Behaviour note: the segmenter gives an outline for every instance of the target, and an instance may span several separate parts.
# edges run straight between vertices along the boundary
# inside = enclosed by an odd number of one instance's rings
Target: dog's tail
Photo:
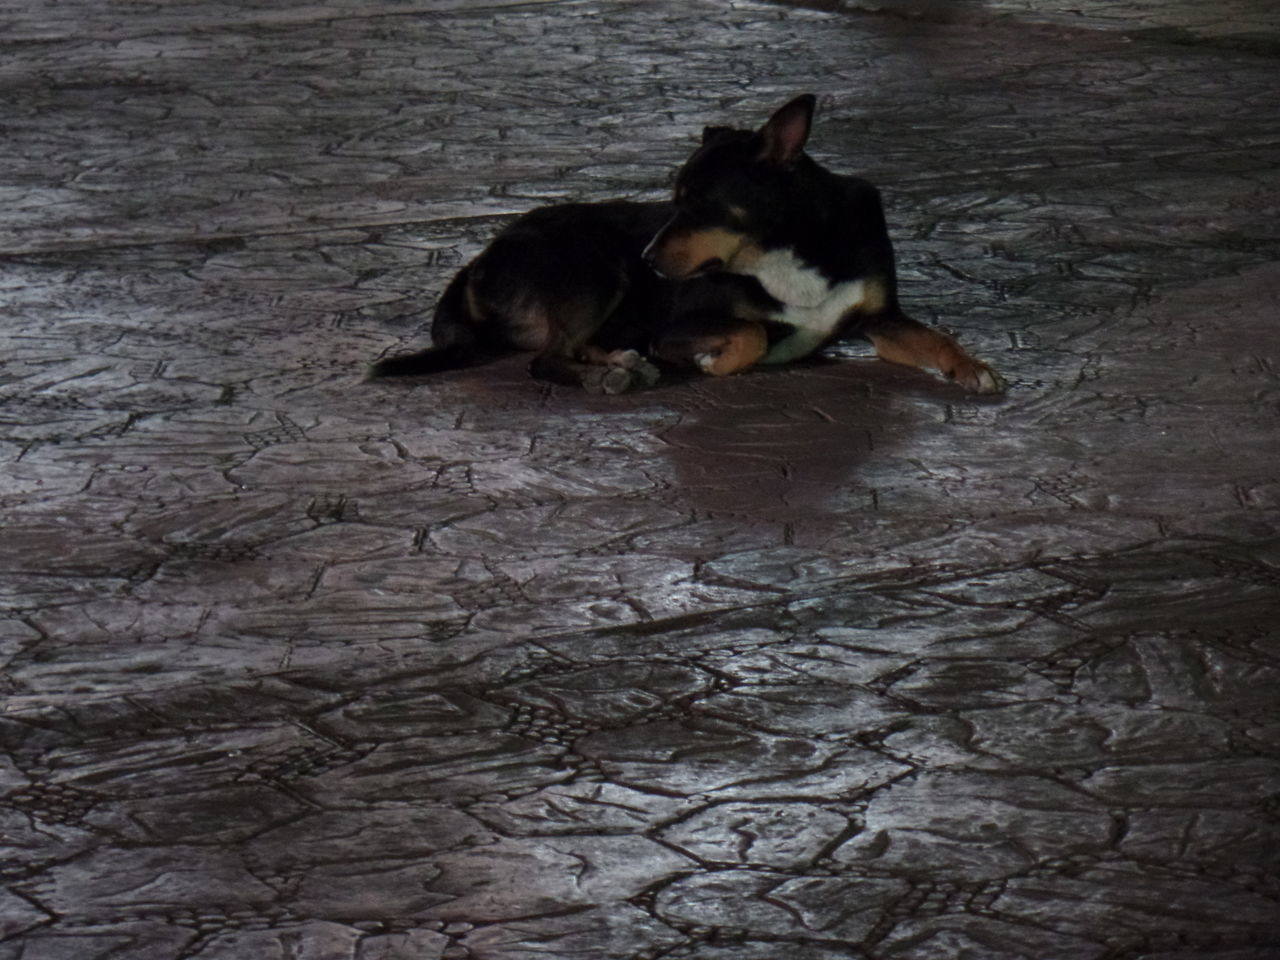
[[[368,373],[370,378],[394,377],[427,374],[477,365],[493,358],[492,353],[484,350],[479,341],[475,327],[476,320],[470,316],[467,303],[467,293],[471,268],[467,266],[457,274],[446,288],[437,305],[432,327],[433,346],[416,352],[383,358],[372,364]]]
[[[371,379],[428,374],[471,366],[483,360],[470,351],[457,345],[433,347],[410,353],[385,358],[372,363],[367,374]]]

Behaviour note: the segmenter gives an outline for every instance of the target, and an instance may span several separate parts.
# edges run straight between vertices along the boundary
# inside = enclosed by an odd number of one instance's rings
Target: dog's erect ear
[[[733,132],[733,128],[726,126],[705,126],[702,135],[702,144],[705,145],[725,134]]]
[[[765,142],[761,158],[780,165],[789,166],[800,157],[809,134],[817,98],[812,94],[805,94],[795,98],[776,111],[758,132]]]

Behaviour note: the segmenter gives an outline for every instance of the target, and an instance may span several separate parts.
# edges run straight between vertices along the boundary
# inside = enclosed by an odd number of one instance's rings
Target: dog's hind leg
[[[626,294],[626,285],[613,282],[602,286],[596,296],[580,293],[575,298],[544,307],[555,320],[548,324],[549,338],[530,364],[529,371],[534,378],[568,386],[580,386],[590,391],[617,394],[653,385],[657,379],[657,370],[635,350],[602,348],[591,341],[619,306]]]
[[[625,362],[615,363],[597,363],[572,360],[556,354],[540,354],[530,363],[529,370],[533,378],[567,386],[581,387],[591,393],[620,394],[653,385],[657,379],[657,370],[643,360],[629,367]]]
[[[580,356],[588,364],[609,369],[628,371],[630,382],[621,390],[605,390],[605,392],[622,392],[640,386],[653,386],[660,378],[660,371],[644,355],[634,348],[608,349],[589,343],[580,352]],[[616,384],[621,384],[621,375],[615,373],[612,378]]]
[[[464,267],[450,282],[437,304],[432,327],[433,346],[411,353],[386,357],[375,362],[369,370],[369,377],[376,378],[418,375],[465,367],[485,362],[503,350],[502,345],[477,337],[476,327],[479,322],[472,301],[471,291],[472,267]]]
[[[608,350],[592,345],[585,345],[575,351],[560,347],[541,352],[530,362],[529,371],[534,378],[568,386],[580,386],[590,392],[618,394],[655,385],[659,377],[659,371],[636,350]]]
[[[1004,390],[1004,383],[994,369],[971,356],[950,336],[910,318],[900,312],[890,312],[865,319],[859,324],[859,332],[872,342],[878,357],[889,362],[939,371],[943,376],[976,393],[989,395]]]

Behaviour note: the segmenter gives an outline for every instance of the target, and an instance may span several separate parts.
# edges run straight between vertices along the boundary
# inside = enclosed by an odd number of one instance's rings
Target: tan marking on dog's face
[[[670,279],[678,279],[690,276],[710,261],[719,260],[727,267],[733,267],[736,259],[749,246],[746,235],[724,228],[716,227],[692,231],[673,232],[660,240],[655,249],[654,265],[659,272]]]

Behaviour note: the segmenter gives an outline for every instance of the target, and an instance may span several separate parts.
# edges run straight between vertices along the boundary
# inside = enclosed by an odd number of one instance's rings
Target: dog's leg
[[[717,376],[730,375],[752,367],[763,359],[769,347],[765,330],[759,323],[745,322],[720,337],[708,338],[695,346],[694,361],[703,372]]]
[[[989,395],[1004,390],[1003,381],[991,367],[972,357],[950,336],[899,313],[892,313],[864,320],[860,328],[860,333],[872,342],[879,357],[889,362],[940,371],[943,376],[976,393]]]
[[[556,328],[543,350],[531,362],[529,369],[532,377],[568,386],[581,386],[589,391],[616,394],[654,385],[658,378],[658,371],[635,350],[606,350],[588,342],[617,307],[626,292],[615,288],[608,298],[597,300],[581,299],[576,302],[559,304],[555,314],[557,318]]]
[[[587,365],[576,362],[564,356],[558,351],[548,351],[537,355],[531,361],[528,369],[532,378],[566,386],[584,386],[584,369]]]
[[[767,335],[761,324],[747,320],[718,321],[707,324],[705,330],[691,329],[666,337],[657,344],[654,354],[662,361],[684,366],[693,366],[705,373],[716,376],[726,376],[742,371],[758,363],[765,355],[768,349]]]
[[[768,348],[767,352],[762,358],[764,363],[772,365],[787,363],[810,355],[832,338],[835,323],[829,328],[812,328],[804,327],[798,328],[792,333]]]

